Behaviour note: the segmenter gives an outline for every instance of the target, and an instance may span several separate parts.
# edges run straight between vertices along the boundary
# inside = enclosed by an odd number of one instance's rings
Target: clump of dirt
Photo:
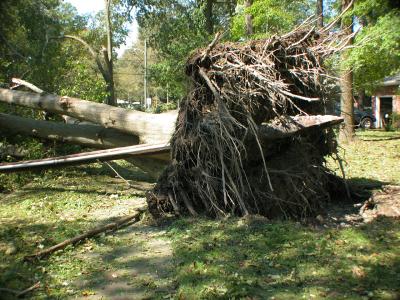
[[[342,227],[359,226],[359,225],[371,222],[377,218],[384,217],[400,219],[400,186],[390,185],[382,186],[382,189],[373,191],[368,199],[364,201],[358,202],[333,203],[326,207],[325,213],[319,215],[315,218],[308,220],[310,224],[319,227],[324,227],[328,228],[335,227]]]
[[[366,222],[368,222],[376,218],[381,216],[395,218],[400,220],[400,186],[386,185],[388,186],[384,186],[382,190],[375,193],[361,206],[360,213]]]

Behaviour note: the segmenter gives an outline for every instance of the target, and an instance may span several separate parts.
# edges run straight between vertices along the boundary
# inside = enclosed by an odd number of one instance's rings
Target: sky
[[[92,13],[96,13],[104,8],[104,0],[64,0],[77,8],[79,14]],[[121,46],[120,48],[116,50],[119,58],[126,49],[132,45],[137,39],[138,35],[138,25],[136,21],[129,25],[129,34],[126,40],[126,44]]]

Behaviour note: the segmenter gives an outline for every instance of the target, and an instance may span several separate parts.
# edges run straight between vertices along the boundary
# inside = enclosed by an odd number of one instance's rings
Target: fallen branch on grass
[[[32,291],[40,287],[40,282],[38,282],[36,283],[30,287],[21,291],[5,288],[0,288],[0,292],[2,292],[15,295],[17,298],[21,298],[31,291]]]
[[[53,253],[58,250],[64,249],[66,246],[76,244],[84,240],[92,237],[104,232],[110,231],[114,231],[131,221],[135,223],[139,221],[141,216],[146,210],[142,208],[137,211],[132,215],[120,218],[120,219],[112,223],[105,225],[97,227],[87,232],[66,240],[60,243],[31,255],[25,256],[24,259],[26,261],[31,261],[35,259],[40,259],[45,257]]]

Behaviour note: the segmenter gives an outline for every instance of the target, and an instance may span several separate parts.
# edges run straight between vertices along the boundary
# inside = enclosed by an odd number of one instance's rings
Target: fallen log
[[[26,118],[0,113],[0,130],[3,130],[6,134],[11,135],[21,134],[39,138],[81,145],[94,148],[107,149],[111,148],[129,146],[138,144],[139,140],[137,136],[130,135],[111,128],[106,128],[93,124],[81,124],[77,125],[73,124],[66,124],[48,121],[43,121]]]
[[[108,231],[114,231],[121,227],[129,222],[135,222],[139,221],[142,214],[144,213],[145,209],[140,209],[132,215],[124,217],[112,223],[105,225],[97,227],[85,233],[79,235],[70,239],[68,239],[60,243],[31,255],[25,256],[24,259],[26,261],[31,261],[37,259],[41,259],[53,253],[58,250],[64,249],[67,245],[76,244],[84,240],[95,236],[101,233]]]
[[[157,143],[168,142],[174,130],[177,112],[173,111],[159,114],[153,114],[121,108],[65,96],[62,97],[49,94],[37,94],[28,92],[0,89],[0,101],[6,103],[18,105],[46,111],[53,113],[70,116],[78,119],[87,121],[98,124],[106,128],[112,128],[137,136],[140,143]]]
[[[170,148],[169,144],[160,144],[152,145],[142,144],[140,145],[123,147],[100,151],[95,151],[45,159],[25,161],[13,163],[6,163],[0,164],[0,173],[16,172],[21,171],[54,168],[71,165],[87,164],[98,160],[102,161],[119,159],[124,158],[146,171],[152,176],[156,178],[162,172],[163,166],[170,160]],[[304,135],[315,129],[321,130],[338,124],[344,120],[340,117],[325,115],[323,116],[305,116],[289,117],[267,124],[260,125],[258,131],[260,139],[276,143],[277,141],[282,140],[298,135]],[[264,155],[271,155],[276,154],[276,148],[269,149],[265,148],[271,151],[270,153],[264,152]],[[79,127],[85,125],[75,125]],[[39,122],[49,123],[44,121]]]
[[[162,143],[164,144],[145,144],[104,150],[100,150],[89,152],[44,159],[23,161],[14,163],[6,163],[0,164],[0,173],[6,173],[31,170],[38,170],[61,167],[64,166],[78,165],[90,163],[98,161],[106,161],[132,157],[145,158],[152,158],[161,161],[169,161],[169,152],[170,148],[169,144]]]

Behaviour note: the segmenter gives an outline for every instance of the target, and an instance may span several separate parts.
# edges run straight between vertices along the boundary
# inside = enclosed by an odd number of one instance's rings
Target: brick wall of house
[[[393,112],[400,113],[400,95],[399,86],[397,85],[393,85],[391,86],[383,86],[378,88],[375,92],[372,98],[372,107],[375,107],[376,96],[380,97],[387,96],[392,96],[393,98],[392,106],[393,108]]]
[[[393,112],[395,112],[399,114],[400,114],[400,95],[395,95],[393,98],[392,107],[393,105]]]
[[[387,97],[392,97],[392,112],[395,112],[400,114],[400,89],[398,85],[392,85],[390,86],[382,86],[378,88],[372,96],[371,98],[372,102],[372,110],[373,114],[377,120],[376,119],[375,126],[378,128],[382,126],[383,113],[382,112],[379,104],[377,107],[377,103],[381,102],[381,100],[376,98]]]
[[[376,96],[390,96],[398,94],[398,87],[397,85],[393,85],[391,86],[383,86],[376,89],[373,95]]]

